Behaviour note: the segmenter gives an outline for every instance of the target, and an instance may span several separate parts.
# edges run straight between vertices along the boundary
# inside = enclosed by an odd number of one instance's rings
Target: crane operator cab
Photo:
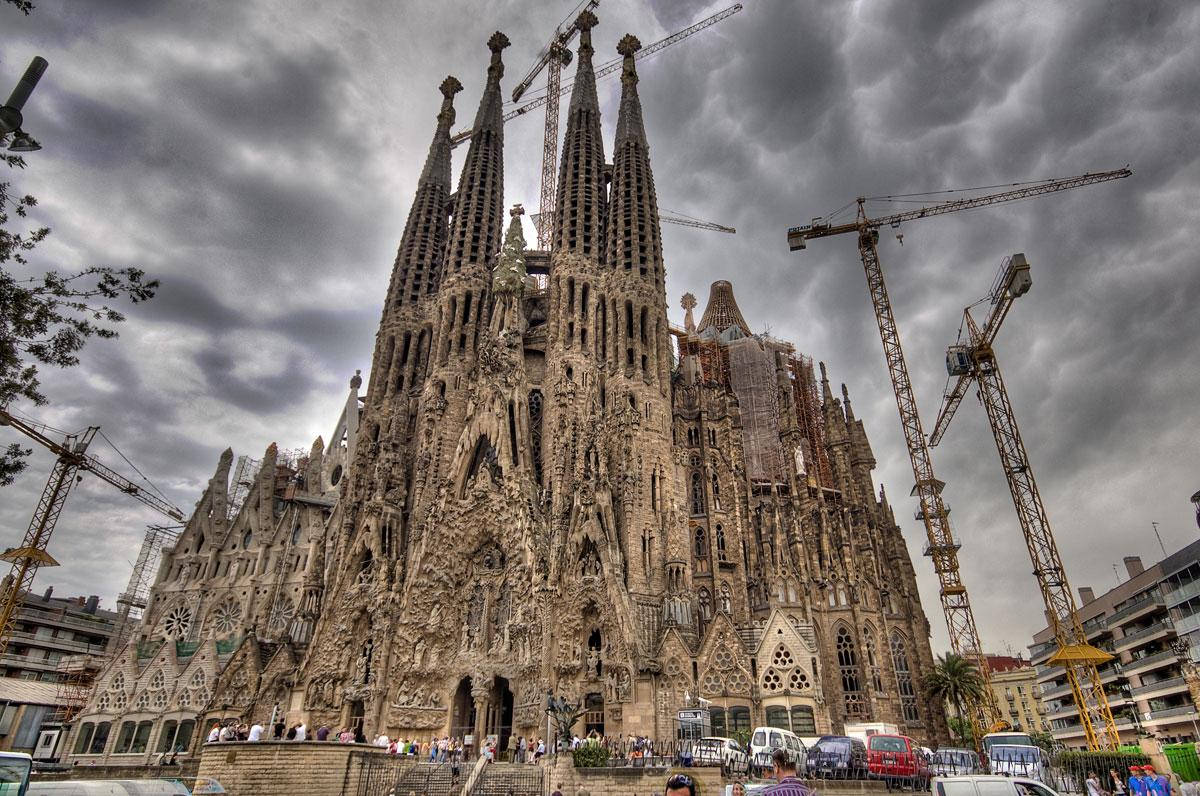
[[[1016,253],[1010,257],[1004,277],[1004,287],[1010,298],[1017,298],[1028,292],[1032,284],[1030,265],[1023,253]]]
[[[946,366],[949,374],[951,377],[969,375],[972,371],[972,361],[969,352],[969,347],[964,345],[953,345],[947,348],[946,359]]]

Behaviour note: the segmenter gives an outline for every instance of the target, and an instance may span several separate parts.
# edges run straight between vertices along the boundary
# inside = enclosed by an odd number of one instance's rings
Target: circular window
[[[192,614],[190,609],[180,606],[171,610],[163,620],[163,631],[168,638],[181,639],[185,637],[190,629],[192,621]]]
[[[332,471],[330,477],[330,482],[332,486],[337,486],[342,477],[343,470],[341,465],[336,465]]]

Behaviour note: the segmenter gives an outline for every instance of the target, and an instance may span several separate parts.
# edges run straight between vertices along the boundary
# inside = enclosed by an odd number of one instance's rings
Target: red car
[[[931,774],[928,762],[916,741],[908,736],[888,734],[877,734],[869,737],[867,745],[868,755],[868,768],[870,777],[887,780],[891,785],[911,784],[914,789],[927,790]]]

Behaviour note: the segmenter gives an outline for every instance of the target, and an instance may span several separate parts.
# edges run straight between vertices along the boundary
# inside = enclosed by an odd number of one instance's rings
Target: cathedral
[[[504,212],[503,33],[488,39],[491,59],[456,191],[451,189],[451,133],[460,81],[445,78],[437,124],[395,260],[364,395],[356,375],[328,448],[320,438],[302,457],[268,449],[246,494],[231,503],[228,451],[174,547],[165,551],[141,626],[105,671],[66,743],[79,762],[195,746],[200,726],[215,720],[285,719],[399,737],[545,735],[547,695],[562,696],[586,709],[576,731],[675,738],[681,708],[707,706],[714,735],[730,735],[768,723],[807,736],[840,732],[847,722],[881,721],[926,741],[946,736],[942,708],[920,699],[920,681],[934,664],[910,558],[892,509],[872,480],[874,454],[844,386],[835,394],[824,369],[789,343],[751,331],[726,280],[714,283],[698,324],[694,295],[683,296],[684,325],[669,322],[660,224],[634,58],[641,45],[632,34],[620,39],[621,94],[610,155],[606,154],[593,67],[592,12],[577,19],[580,37],[560,165],[549,252],[526,248],[520,205]]]

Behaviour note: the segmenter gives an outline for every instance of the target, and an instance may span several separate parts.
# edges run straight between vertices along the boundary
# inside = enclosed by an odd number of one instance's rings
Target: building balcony
[[[1108,616],[1108,626],[1114,627],[1122,623],[1131,621],[1156,609],[1161,609],[1166,607],[1162,594],[1155,588],[1139,600],[1113,613]]]
[[[1179,676],[1136,687],[1131,690],[1130,695],[1135,698],[1149,698],[1155,696],[1165,696],[1171,693],[1187,692],[1187,685],[1184,677]]]
[[[58,662],[18,655],[11,653],[2,653],[0,657],[0,667],[5,667],[43,672],[58,672]]]
[[[1169,592],[1163,596],[1163,600],[1167,608],[1172,608],[1200,595],[1200,578]]]
[[[1053,639],[1049,641],[1029,647],[1031,664],[1036,665],[1044,663],[1047,660],[1057,647],[1057,642]]]
[[[1196,717],[1196,710],[1194,706],[1190,705],[1179,706],[1152,711],[1148,714],[1145,720],[1148,723],[1162,722],[1180,718]]]
[[[1114,650],[1121,650],[1129,649],[1144,643],[1165,637],[1169,634],[1175,633],[1175,627],[1170,619],[1165,619],[1144,629],[1114,640]],[[1200,614],[1195,617],[1200,621]]]
[[[1200,612],[1187,616],[1180,619],[1176,622],[1177,634],[1181,636],[1200,629]]]
[[[99,653],[105,649],[106,644],[93,644],[62,638],[50,638],[26,632],[12,632],[9,643],[19,642],[23,645],[72,653]]]
[[[1160,667],[1176,663],[1178,659],[1172,650],[1167,649],[1134,660],[1122,665],[1122,670],[1125,675],[1148,672]]]
[[[69,628],[103,636],[111,636],[115,629],[115,623],[104,619],[94,618],[84,618],[78,615],[63,614],[59,612],[42,610],[28,607],[19,608],[18,622],[40,623],[48,626]]]

